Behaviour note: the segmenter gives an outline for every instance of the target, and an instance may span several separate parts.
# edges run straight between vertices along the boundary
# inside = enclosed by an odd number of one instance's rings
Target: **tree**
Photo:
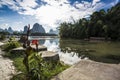
[[[118,4],[110,9],[107,10],[107,13],[106,11],[102,9],[99,11],[94,12],[90,17],[90,19],[89,20],[85,18],[79,19],[78,21],[74,21],[73,25],[72,23],[67,23],[65,22],[60,25],[60,37],[63,38],[68,38],[83,39],[93,37],[105,37],[105,39],[111,38],[113,40],[120,40],[120,3],[118,3]]]

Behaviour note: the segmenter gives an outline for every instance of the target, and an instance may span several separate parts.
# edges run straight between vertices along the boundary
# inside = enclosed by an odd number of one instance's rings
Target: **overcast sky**
[[[24,26],[30,24],[31,26],[32,27],[35,22],[36,24],[36,22],[42,25],[44,25],[43,26],[47,32],[52,28],[52,29],[56,29],[56,27],[58,27],[60,23],[64,22],[64,21],[68,22],[72,22],[73,18],[75,20],[81,19],[79,18],[84,18],[88,17],[95,11],[100,11],[98,10],[103,9],[108,10],[106,9],[110,8],[119,2],[120,2],[119,0],[0,0],[0,28],[6,29],[4,28],[12,27],[13,30],[23,30]]]

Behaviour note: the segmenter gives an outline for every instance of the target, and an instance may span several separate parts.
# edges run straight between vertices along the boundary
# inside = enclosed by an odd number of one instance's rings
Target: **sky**
[[[98,11],[101,9],[105,9],[106,10],[117,4],[120,0],[0,0],[0,28],[6,29],[4,28],[12,27],[13,30],[17,30],[19,31],[24,29],[24,26],[30,24],[31,28],[32,28],[34,23],[38,23],[42,25],[45,28],[46,32],[49,32],[50,29],[54,29],[54,30],[58,27],[60,23],[65,22],[73,22],[74,19],[76,21],[82,18],[86,18],[90,16],[93,12]]]

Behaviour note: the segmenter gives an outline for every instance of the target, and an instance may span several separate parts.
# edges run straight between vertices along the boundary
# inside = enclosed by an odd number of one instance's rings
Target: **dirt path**
[[[1,51],[1,48],[0,50],[0,80],[10,80],[10,79],[13,73],[14,75],[15,71],[15,67],[13,65],[11,60],[7,58],[5,58],[1,55],[5,53]]]

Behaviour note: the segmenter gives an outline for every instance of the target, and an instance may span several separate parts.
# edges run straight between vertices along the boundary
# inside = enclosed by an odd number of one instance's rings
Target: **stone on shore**
[[[26,49],[22,47],[17,47],[19,48],[15,48],[10,51],[13,53],[21,53],[25,52]],[[47,49],[47,47],[40,45],[38,47],[38,52],[41,51],[46,51]],[[30,46],[34,49],[37,47],[34,45]]]
[[[46,61],[59,61],[59,55],[57,53],[50,51],[42,51],[38,53],[41,54],[42,52],[42,56],[41,57]]]
[[[120,64],[112,64],[97,62],[89,60],[84,60],[80,61],[80,62],[76,64],[64,71],[53,78],[50,80],[120,80]]]
[[[0,46],[4,45],[5,43],[0,42]]]

